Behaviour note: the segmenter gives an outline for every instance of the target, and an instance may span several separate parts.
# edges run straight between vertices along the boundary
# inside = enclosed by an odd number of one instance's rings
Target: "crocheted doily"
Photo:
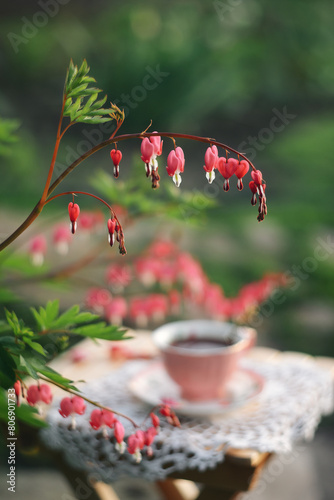
[[[68,419],[63,419],[58,412],[59,400],[54,402],[48,414],[49,427],[41,430],[41,438],[47,447],[57,450],[63,450],[66,461],[73,467],[87,472],[89,477],[109,483],[124,476],[140,477],[150,481],[161,480],[173,472],[191,468],[202,470],[214,467],[223,460],[226,449],[231,447],[240,449],[249,448],[264,452],[286,452],[291,450],[294,442],[301,439],[311,439],[322,415],[331,413],[334,408],[333,379],[330,373],[320,368],[314,363],[282,358],[279,363],[259,363],[249,359],[242,360],[241,365],[244,369],[252,370],[265,378],[264,390],[253,400],[243,407],[219,416],[197,418],[180,416],[181,428],[175,428],[162,421],[161,430],[153,444],[153,457],[143,455],[143,459],[139,464],[135,463],[132,456],[126,452],[120,456],[113,443],[103,437],[101,431],[94,431],[89,424],[90,413],[93,408],[88,406],[85,415],[77,417],[77,430],[70,430]],[[134,397],[127,387],[129,381],[147,365],[147,361],[132,361],[125,364],[118,370],[101,379],[85,385],[82,392],[88,397],[132,417],[137,422],[141,422],[148,413],[149,407]],[[127,434],[133,433],[133,429],[128,421],[121,419]]]

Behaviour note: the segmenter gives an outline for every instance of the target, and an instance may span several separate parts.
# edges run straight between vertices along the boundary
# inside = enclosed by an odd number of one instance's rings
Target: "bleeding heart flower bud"
[[[71,226],[70,226],[72,234],[74,234],[76,230],[77,226],[77,219],[80,213],[80,210],[79,205],[72,202],[70,202],[68,206],[69,215],[71,223]]]
[[[257,186],[260,186],[262,183],[262,175],[261,171],[257,170],[251,172],[251,176],[254,182]]]
[[[120,150],[114,149],[112,151],[111,149],[110,155],[114,165],[114,177],[117,178],[118,178],[119,174],[119,165],[122,158],[122,154]]]
[[[167,405],[163,405],[160,409],[160,414],[167,417],[171,416],[172,412],[171,408]]]
[[[151,411],[150,415],[152,423],[152,425],[156,428],[160,426],[160,420],[158,416],[152,412]]]

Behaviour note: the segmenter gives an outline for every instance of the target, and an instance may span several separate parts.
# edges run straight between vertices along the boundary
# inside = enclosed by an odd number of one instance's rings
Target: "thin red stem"
[[[50,198],[47,199],[45,203],[46,204],[53,200],[57,198],[65,195],[69,195],[80,194],[92,197],[96,199],[108,207],[108,209],[112,211],[114,213],[111,206],[104,200],[101,198],[97,196],[87,192],[79,191],[69,191],[67,192],[60,193],[56,195],[55,195]]]
[[[62,123],[64,110],[66,99],[66,93],[63,97],[63,101],[62,106],[57,132],[56,142],[51,162],[49,170],[48,175],[42,195],[39,204],[42,210],[43,206],[44,208],[45,201],[48,195],[48,191],[50,186],[54,169],[55,163],[57,156],[60,143],[62,137],[61,130]]]

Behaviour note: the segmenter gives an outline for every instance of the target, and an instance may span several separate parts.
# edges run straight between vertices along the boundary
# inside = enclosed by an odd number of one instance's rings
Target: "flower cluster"
[[[97,407],[91,411],[89,421],[90,426],[95,430],[102,432],[103,437],[115,443],[115,447],[119,453],[123,454],[126,451],[134,457],[135,462],[141,462],[143,451],[149,456],[153,455],[152,444],[160,429],[160,418],[154,411],[158,408],[160,415],[164,417],[169,424],[175,427],[179,427],[181,423],[169,404],[163,403],[158,407],[154,408],[149,415],[149,423],[145,420],[140,427],[129,419],[135,427],[135,431],[126,437],[124,427],[113,411],[107,408]],[[24,392],[20,379],[14,383],[14,388],[17,400],[17,406],[20,406],[20,395],[25,396],[26,402],[31,406],[36,406],[40,410],[39,403],[51,404],[53,398],[50,386],[46,384],[31,384]],[[59,414],[65,419],[71,417],[70,429],[75,430],[77,426],[76,418],[85,414],[87,407],[84,398],[76,395],[71,397],[67,396],[62,398],[59,404]],[[97,404],[89,400],[86,400],[93,404]]]
[[[124,320],[144,329],[150,323],[163,322],[169,316],[174,316],[186,313],[191,314],[195,311],[218,320],[224,320],[245,321],[250,315],[254,313],[257,307],[268,298],[275,288],[285,285],[282,274],[267,274],[261,280],[247,284],[241,288],[236,297],[226,297],[221,286],[211,282],[206,275],[200,263],[188,253],[180,251],[176,245],[169,241],[157,240],[141,255],[133,260],[132,265],[111,264],[106,271],[106,282],[110,288],[92,288],[87,293],[85,301],[87,307],[97,313],[103,315],[109,322],[120,325]],[[155,291],[151,293],[139,293],[136,286],[137,293],[133,295],[131,285],[139,282],[146,288],[154,287]]]
[[[250,166],[249,162],[244,159],[240,160],[240,156],[238,153],[238,159],[234,158],[228,158],[228,151],[225,149],[225,156],[219,157],[217,145],[213,144],[207,148],[204,158],[204,168],[208,182],[211,184],[215,178],[215,169],[224,177],[223,190],[227,192],[230,188],[229,181],[234,174],[237,178],[237,187],[240,192],[243,188],[243,177],[248,173]],[[141,149],[141,158],[145,164],[146,176],[151,177],[153,189],[159,187],[160,177],[158,173],[158,166],[157,157],[161,155],[163,142],[158,134],[142,138]],[[184,171],[185,163],[185,157],[183,149],[175,146],[175,148],[169,152],[167,159],[166,171],[173,181],[178,188],[182,181],[181,175]],[[265,185],[263,181],[261,172],[252,166],[253,169],[251,173],[252,179],[249,186],[253,194],[252,201],[252,205],[256,204],[256,194],[258,194],[260,199],[258,220],[261,221],[267,213],[266,200],[264,193]],[[110,153],[114,166],[114,174],[116,178],[119,176],[119,163],[122,157],[120,150],[113,149]]]
[[[123,424],[117,419],[112,411],[106,408],[96,408],[91,411],[89,422],[92,429],[102,432],[104,438],[115,442],[115,447],[121,455],[126,451],[133,456],[137,463],[141,461],[144,450],[148,456],[152,456],[153,451],[151,446],[160,429],[160,418],[152,411],[150,415],[151,424],[142,429],[136,426],[136,431],[125,438],[125,430]],[[75,414],[83,415],[87,409],[83,398],[76,396],[71,398],[67,397],[61,399],[59,413],[65,418],[72,417],[71,429],[76,429]],[[160,414],[165,417],[168,423],[174,426],[180,426],[180,422],[172,409],[168,405],[164,404],[160,408]]]
[[[14,384],[14,388],[16,397],[17,406],[20,406],[21,402],[20,397],[25,398],[26,402],[31,406],[36,406],[41,413],[43,404],[49,405],[52,401],[53,397],[51,389],[49,385],[45,384],[33,384],[26,388],[18,379]]]
[[[158,166],[157,157],[162,154],[162,149],[163,143],[160,136],[152,136],[148,138],[146,137],[142,140],[141,147],[141,159],[145,164],[146,176],[151,178],[152,184],[152,188],[158,188],[159,186],[160,177],[158,173]]]

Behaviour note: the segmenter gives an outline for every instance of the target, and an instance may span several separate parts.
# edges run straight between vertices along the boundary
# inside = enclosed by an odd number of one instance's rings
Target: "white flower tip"
[[[39,252],[34,252],[32,255],[32,262],[35,267],[39,267],[43,265],[44,261],[44,257],[43,253]]]
[[[115,447],[117,451],[121,454],[123,454],[125,452],[126,446],[125,442],[123,441],[120,443],[116,443]]]
[[[213,169],[212,171],[208,172],[206,172],[206,177],[210,185],[212,183],[215,178],[215,173]]]
[[[173,181],[177,187],[179,187],[182,181],[182,179],[180,175],[181,174],[176,173],[173,177]]]
[[[156,156],[152,156],[150,164],[150,166],[154,171],[158,169],[158,162]]]

